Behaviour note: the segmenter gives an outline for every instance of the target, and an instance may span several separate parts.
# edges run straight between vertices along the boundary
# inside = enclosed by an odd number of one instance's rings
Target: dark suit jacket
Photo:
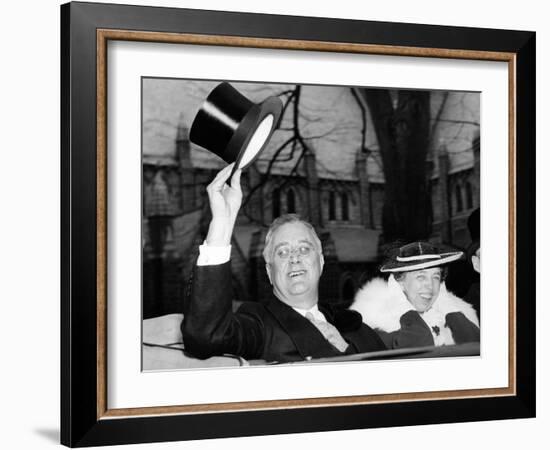
[[[313,358],[336,356],[343,354],[330,344],[312,323],[289,306],[278,300],[274,296],[265,303],[253,302],[244,302],[236,312],[232,313],[232,295],[230,262],[221,265],[207,266],[196,266],[191,283],[191,291],[184,308],[184,319],[182,323],[182,332],[186,350],[195,356],[202,358],[230,353],[248,359],[260,359],[283,362],[298,361]],[[376,333],[363,322],[359,312],[347,310],[334,314],[320,307],[327,320],[334,325],[349,344],[345,354],[350,354],[382,350],[386,348]]]

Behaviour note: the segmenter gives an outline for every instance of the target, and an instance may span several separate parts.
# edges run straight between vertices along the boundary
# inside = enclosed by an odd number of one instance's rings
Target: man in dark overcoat
[[[312,226],[295,215],[287,215],[275,220],[268,231],[264,252],[267,274],[273,287],[273,296],[266,302],[244,302],[236,312],[232,312],[232,292],[230,263],[231,237],[242,200],[240,181],[241,170],[237,170],[228,184],[233,164],[220,171],[207,189],[212,216],[205,242],[200,247],[200,253],[193,275],[189,299],[184,308],[184,318],[181,326],[186,350],[200,358],[226,354],[238,355],[246,359],[262,359],[268,361],[289,362],[382,350],[386,348],[375,332],[363,322],[359,312],[349,310],[334,312],[318,305],[318,288],[324,262],[320,240]]]

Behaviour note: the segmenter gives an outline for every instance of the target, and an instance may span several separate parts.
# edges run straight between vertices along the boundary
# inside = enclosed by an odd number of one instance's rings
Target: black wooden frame
[[[531,32],[313,18],[85,3],[72,3],[61,6],[61,303],[61,443],[70,446],[82,446],[292,433],[422,424],[534,417],[535,413],[535,68],[535,33]],[[517,247],[515,256],[517,305],[516,310],[516,395],[495,397],[305,408],[120,418],[98,418],[97,361],[97,226],[96,160],[97,154],[96,123],[96,29],[106,29],[198,34],[411,47],[472,50],[515,53],[516,123],[515,132],[516,164],[515,183],[517,195],[516,224]]]

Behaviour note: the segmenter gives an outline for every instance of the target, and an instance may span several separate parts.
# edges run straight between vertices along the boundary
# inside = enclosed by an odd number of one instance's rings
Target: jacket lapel
[[[277,321],[283,330],[286,332],[293,342],[299,354],[305,359],[309,357],[316,358],[332,356],[336,356],[341,354],[335,347],[330,344],[316,327],[308,320],[293,309],[276,298],[272,298],[266,305],[266,307]],[[330,320],[327,315],[327,320]]]
[[[367,352],[371,349],[369,345],[366,344],[364,337],[361,332],[362,322],[362,318],[360,314],[355,311],[349,310],[340,310],[336,312],[326,307],[319,305],[319,309],[325,316],[328,322],[335,326],[336,328],[349,345],[344,354],[351,354]]]

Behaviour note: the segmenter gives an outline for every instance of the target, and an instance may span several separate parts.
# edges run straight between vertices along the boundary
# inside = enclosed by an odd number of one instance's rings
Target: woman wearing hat
[[[361,313],[364,322],[377,331],[389,348],[397,348],[450,345],[468,342],[479,342],[479,320],[472,306],[447,291],[444,280],[447,273],[446,265],[461,258],[463,252],[442,252],[432,244],[425,242],[414,242],[401,247],[396,251],[381,268],[381,272],[391,273],[387,281],[377,278],[366,284],[357,294],[351,308]]]

